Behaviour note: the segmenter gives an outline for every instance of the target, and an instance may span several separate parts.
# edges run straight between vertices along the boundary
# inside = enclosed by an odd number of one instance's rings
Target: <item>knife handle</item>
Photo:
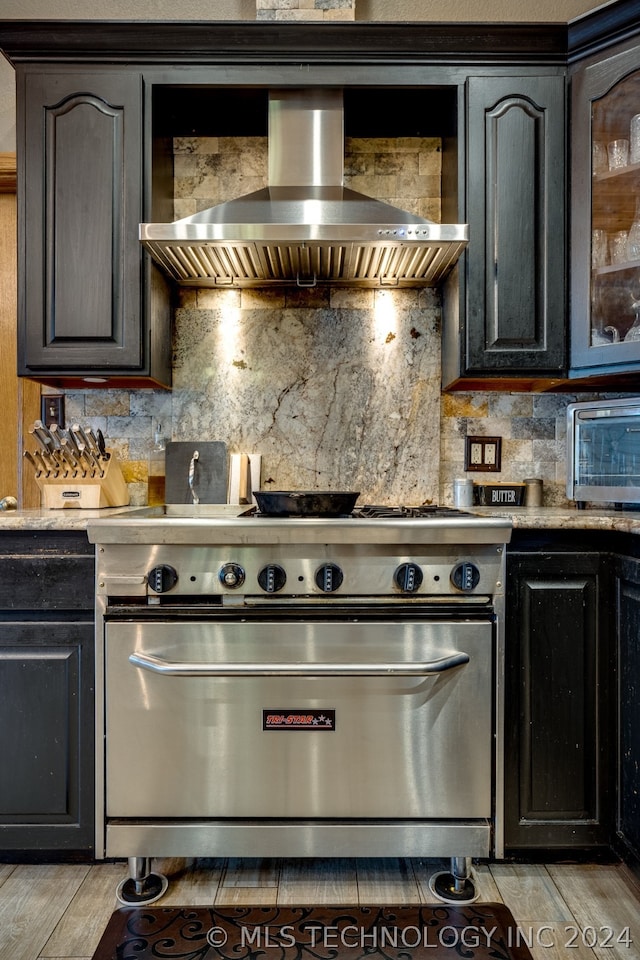
[[[42,431],[34,425],[35,426],[29,428],[30,435],[33,436],[39,447],[41,452],[47,455],[52,451],[53,445],[52,441],[48,441]]]
[[[56,450],[61,450],[62,435],[61,430],[59,425],[55,424],[51,424],[49,428],[49,434],[53,442],[54,446]]]
[[[29,451],[25,450],[23,453],[24,458],[32,465],[36,472],[36,477],[40,476],[42,468],[36,461],[35,457]]]
[[[110,458],[110,454],[107,452],[106,447],[104,436],[101,429],[97,429],[96,433],[96,437],[98,448],[103,459],[107,460]]]

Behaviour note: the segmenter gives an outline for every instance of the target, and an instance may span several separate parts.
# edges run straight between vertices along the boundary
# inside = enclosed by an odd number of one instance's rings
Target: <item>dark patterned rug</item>
[[[410,960],[532,960],[527,944],[528,931],[519,929],[512,915],[504,905],[495,903],[477,903],[471,905],[371,906],[349,907],[322,906],[268,907],[128,907],[117,910],[112,916],[92,960],[261,960]]]

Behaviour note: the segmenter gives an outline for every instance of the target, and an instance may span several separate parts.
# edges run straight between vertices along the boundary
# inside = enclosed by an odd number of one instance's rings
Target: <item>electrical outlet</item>
[[[467,436],[465,448],[465,471],[501,472],[501,437],[473,437]]]
[[[44,394],[41,398],[41,419],[44,424],[49,427],[53,424],[63,427],[65,423],[64,402],[64,395]]]

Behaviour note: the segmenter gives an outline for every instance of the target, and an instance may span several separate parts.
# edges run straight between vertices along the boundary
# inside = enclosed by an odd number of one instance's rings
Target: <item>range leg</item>
[[[130,857],[128,861],[129,872],[130,876],[119,884],[116,891],[116,896],[119,902],[125,905],[141,905],[153,903],[163,895],[168,887],[168,879],[160,874],[152,873],[150,867],[150,858],[142,857]]]
[[[472,859],[468,857],[452,857],[450,872],[441,872],[433,875],[429,881],[429,887],[432,894],[440,901],[452,904],[468,904],[474,902],[478,896],[472,870]]]

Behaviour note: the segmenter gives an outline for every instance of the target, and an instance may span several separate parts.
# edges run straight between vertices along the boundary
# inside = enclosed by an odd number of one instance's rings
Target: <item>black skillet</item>
[[[254,496],[261,514],[266,516],[287,517],[337,517],[351,514],[360,492],[291,491],[287,492],[279,491],[253,491]]]

